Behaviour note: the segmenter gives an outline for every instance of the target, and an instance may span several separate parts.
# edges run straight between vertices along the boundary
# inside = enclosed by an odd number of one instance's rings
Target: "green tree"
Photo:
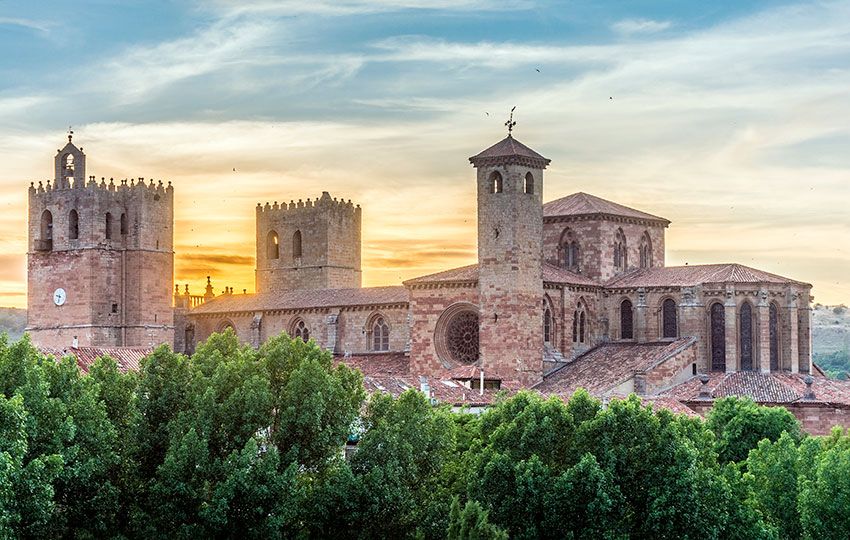
[[[798,506],[798,494],[799,458],[797,441],[787,433],[783,433],[775,443],[765,439],[761,440],[756,448],[751,450],[746,461],[746,471],[745,478],[752,490],[752,495],[757,507],[765,516],[768,521],[776,526],[781,537],[792,539],[799,538],[802,534]]]
[[[463,509],[460,509],[459,501],[456,496],[452,501],[450,512],[449,525],[447,533],[447,540],[507,540],[508,536],[505,531],[489,523],[487,511],[482,508],[480,504],[475,501],[467,501]]]
[[[850,444],[845,440],[826,440],[822,451],[818,456],[812,470],[802,476],[799,497],[799,510],[804,539],[844,539],[850,537],[850,514],[847,510],[850,506]]]
[[[794,440],[799,440],[801,435],[799,423],[789,411],[782,407],[760,407],[747,398],[727,397],[716,400],[707,417],[707,426],[715,433],[718,456],[721,463],[745,461],[751,449],[756,448],[760,440],[767,439],[773,442],[779,439],[783,432],[787,432]]]

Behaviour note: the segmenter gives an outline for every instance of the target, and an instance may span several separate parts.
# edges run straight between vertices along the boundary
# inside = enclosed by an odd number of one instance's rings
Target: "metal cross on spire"
[[[513,114],[516,108],[516,106],[514,106],[511,110],[509,119],[505,124],[505,125],[508,129],[509,136],[511,135],[512,129],[516,126],[516,122],[513,119]]]
[[[69,126],[68,137],[68,142],[71,143],[73,134],[72,126]]]

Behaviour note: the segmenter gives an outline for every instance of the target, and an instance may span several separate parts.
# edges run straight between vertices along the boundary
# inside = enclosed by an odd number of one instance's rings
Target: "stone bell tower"
[[[477,172],[479,295],[479,337],[481,366],[484,371],[494,373],[506,380],[514,377],[526,386],[542,379],[543,336],[542,315],[543,286],[542,279],[542,203],[543,171],[550,161],[512,137],[513,121],[508,121],[509,133],[506,138],[470,159]]]
[[[71,133],[65,146],[56,152],[54,182],[31,184],[29,191],[28,258],[28,314],[27,329],[36,345],[63,349],[75,346],[117,347],[122,346],[153,346],[173,342],[173,313],[171,289],[173,281],[173,188],[169,185],[146,183],[143,178],[115,182],[86,177],[85,153],[73,144]]]

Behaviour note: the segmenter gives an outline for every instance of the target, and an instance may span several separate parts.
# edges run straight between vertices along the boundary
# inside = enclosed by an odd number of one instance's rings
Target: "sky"
[[[667,265],[736,262],[812,283],[817,303],[850,302],[850,2],[680,1],[415,0],[139,1],[0,2],[0,262],[0,306],[26,306],[26,193],[30,182],[52,178],[53,157],[73,125],[74,141],[87,153],[87,174],[98,177],[162,179],[175,187],[175,280],[199,294],[210,274],[217,289],[254,290],[254,219],[256,203],[316,198],[324,191],[363,206],[363,285],[399,284],[403,279],[476,262],[474,171],[466,159],[504,137],[508,111],[516,105],[514,136],[552,160],[544,181],[544,201],[583,191],[668,218]]]

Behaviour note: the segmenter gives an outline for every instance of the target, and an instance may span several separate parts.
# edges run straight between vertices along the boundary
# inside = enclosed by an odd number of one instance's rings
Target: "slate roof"
[[[774,274],[735,263],[658,267],[632,270],[614,277],[605,284],[606,287],[617,288],[650,287],[689,286],[712,283],[757,283],[810,285]]]
[[[594,215],[624,217],[647,221],[656,222],[665,226],[670,224],[669,220],[585,193],[579,192],[543,204],[543,212],[544,218],[551,217],[560,217]]]
[[[850,406],[850,381],[838,381],[817,375],[813,376],[812,390],[815,396],[815,400],[805,400],[804,396],[806,391],[805,374],[793,374],[785,372],[762,373],[758,372],[733,372],[731,373],[709,373],[708,389],[712,399],[731,396],[751,398],[754,402],[774,404],[804,402]],[[695,377],[666,391],[664,395],[686,402],[704,400],[700,396],[702,385],[701,381]]]
[[[549,160],[527,146],[515,139],[509,134],[507,137],[476,155],[469,158],[469,161],[475,165],[483,163],[490,160],[496,160],[500,158],[523,158],[536,162],[543,167],[549,164],[551,160]]]
[[[637,373],[648,369],[693,343],[693,338],[682,338],[667,342],[633,343],[607,343],[594,348],[546,377],[535,389],[545,394],[556,394],[566,398],[580,387],[595,395],[604,394],[631,378]]]
[[[77,364],[85,374],[99,357],[108,356],[116,361],[121,372],[134,371],[139,371],[142,359],[153,352],[154,348],[136,347],[116,347],[112,348],[100,347],[71,347],[64,349],[44,347],[38,347],[39,352],[47,356],[52,356],[58,360],[67,356],[74,356],[77,360]]]
[[[409,298],[407,289],[402,286],[332,289],[294,290],[273,294],[264,293],[258,294],[232,294],[219,296],[191,310],[191,315],[200,314],[263,311],[286,309],[299,309],[333,307],[401,304],[407,304]]]
[[[415,285],[437,283],[475,283],[478,279],[478,265],[474,264],[420,277],[405,281],[405,285]],[[542,277],[544,282],[563,284],[594,286],[600,286],[598,283],[587,277],[545,262],[542,265]]]

